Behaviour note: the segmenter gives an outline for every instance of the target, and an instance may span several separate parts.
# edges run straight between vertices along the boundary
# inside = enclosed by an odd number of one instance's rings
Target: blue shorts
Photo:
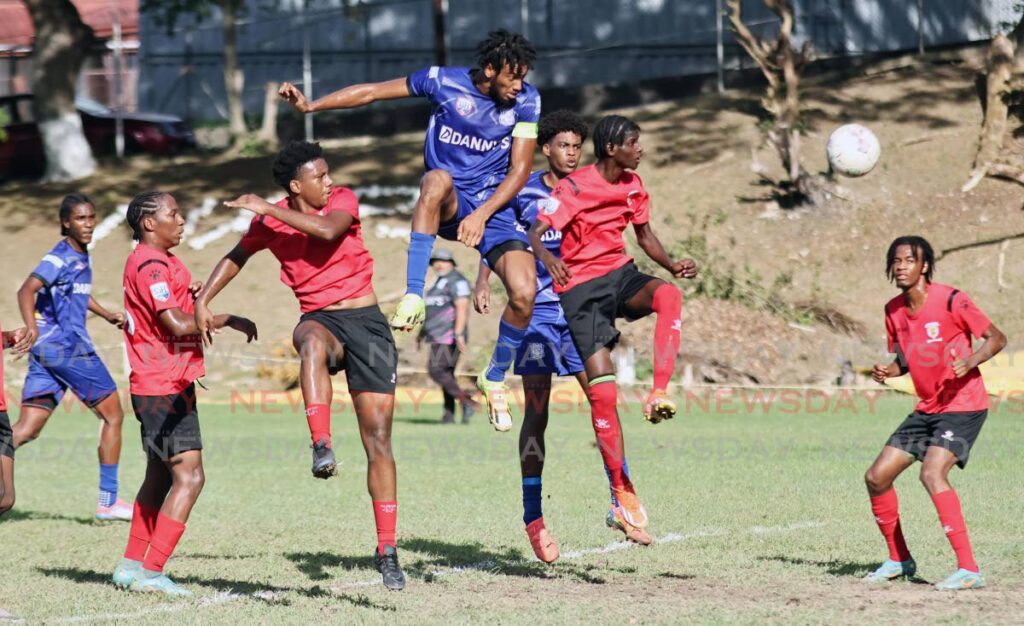
[[[64,394],[69,388],[86,406],[93,407],[112,394],[116,392],[116,386],[107,369],[91,346],[80,346],[76,348],[56,343],[45,343],[34,347],[29,357],[29,367],[22,395],[23,404],[34,405],[30,400],[52,396],[58,405]],[[52,408],[49,403],[41,403],[39,408]]]
[[[561,306],[557,303],[535,304],[530,324],[524,337],[521,350],[517,356],[514,371],[515,375],[556,374],[560,376],[573,375],[584,370],[583,364],[574,345]]]
[[[510,206],[506,206],[496,212],[486,223],[484,233],[477,249],[483,257],[496,246],[509,241],[519,241],[528,246],[529,244],[526,232],[516,218],[514,210]],[[459,224],[468,216],[491,197],[496,188],[488,188],[474,192],[455,187],[459,206],[455,219],[440,224],[438,235],[445,239],[453,241],[457,240]]]

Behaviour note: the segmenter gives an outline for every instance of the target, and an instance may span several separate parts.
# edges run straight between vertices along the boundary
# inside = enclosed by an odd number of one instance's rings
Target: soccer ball
[[[826,148],[827,157],[832,170],[847,176],[856,177],[866,174],[877,164],[880,156],[880,144],[876,136],[867,128],[858,124],[846,124],[833,131],[828,140]]]

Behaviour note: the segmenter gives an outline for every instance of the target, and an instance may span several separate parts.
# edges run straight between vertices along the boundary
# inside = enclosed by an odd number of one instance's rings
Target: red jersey
[[[2,335],[2,327],[0,327],[0,412],[6,411],[8,407],[7,406],[5,396],[5,392],[3,356],[3,352],[5,347]]]
[[[602,177],[594,164],[579,170],[562,179],[552,192],[550,198],[539,201],[538,220],[563,233],[561,248],[562,257],[573,276],[565,287],[554,285],[555,292],[561,293],[590,280],[606,275],[632,261],[632,257],[627,255],[623,233],[628,224],[640,225],[650,221],[650,198],[639,176],[635,172],[625,171],[616,183],[610,183]]]
[[[340,211],[352,215],[354,220],[348,231],[335,241],[320,240],[299,231],[270,216],[256,216],[240,243],[247,253],[253,254],[268,247],[281,264],[281,281],[292,289],[299,302],[302,313],[318,310],[341,301],[360,297],[372,292],[373,260],[362,239],[357,198],[351,190],[343,187],[334,187],[326,205],[317,214],[322,215]],[[277,201],[275,205],[288,210],[288,198]]]
[[[926,301],[916,314],[910,315],[902,294],[888,302],[885,308],[889,352],[894,352],[897,344],[903,353],[917,394],[921,399],[915,410],[924,413],[971,412],[989,408],[989,401],[980,372],[976,367],[961,379],[955,378],[951,363],[956,359],[964,359],[972,354],[971,337],[980,337],[992,324],[966,294],[946,285],[932,283],[928,285]]]
[[[125,309],[127,314],[125,332],[129,362],[131,367],[130,388],[132,394],[144,396],[161,396],[177,394],[205,374],[201,339],[198,334],[174,338],[158,319],[161,311],[177,308],[188,314],[194,313],[194,299],[188,288],[192,278],[184,264],[174,255],[140,243],[127,259],[123,281]]]

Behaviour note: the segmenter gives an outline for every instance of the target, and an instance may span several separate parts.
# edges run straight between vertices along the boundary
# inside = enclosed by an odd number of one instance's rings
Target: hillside
[[[707,288],[719,298],[689,297],[684,305],[683,364],[690,364],[695,379],[715,382],[812,383],[834,380],[844,359],[867,366],[884,351],[882,305],[895,293],[884,277],[884,253],[896,234],[925,235],[942,254],[936,277],[968,291],[1019,347],[1024,321],[1017,312],[1024,287],[1024,190],[1012,184],[988,180],[966,195],[958,192],[970,169],[981,112],[973,89],[977,67],[968,62],[910,63],[897,69],[869,71],[845,80],[823,76],[805,87],[808,133],[803,144],[811,170],[825,170],[824,143],[831,128],[852,120],[870,125],[883,143],[882,163],[862,179],[841,181],[841,198],[824,210],[789,211],[773,205],[751,171],[751,147],[757,143],[758,92],[733,91],[723,97],[710,94],[622,111],[642,124],[646,155],[639,171],[653,192],[655,228],[667,246],[695,256],[713,279],[735,283],[734,289]],[[71,190],[86,191],[106,214],[140,190],[158,188],[174,192],[182,207],[198,207],[207,196],[222,200],[247,191],[274,194],[267,157],[229,159],[194,154],[169,160],[134,160],[122,170],[108,165],[98,175],[76,186],[9,183],[0,188],[3,245],[0,249],[0,320],[7,329],[19,323],[13,293],[58,236],[55,215],[61,196]],[[256,258],[216,303],[217,310],[249,315],[260,327],[262,349],[240,353],[242,343],[223,334],[216,349],[227,358],[209,364],[210,380],[249,378],[261,353],[288,340],[299,310],[289,291],[278,282],[275,260],[267,254]],[[383,139],[353,138],[325,142],[337,185],[416,185],[421,166],[421,132]],[[363,235],[376,260],[375,289],[384,300],[402,293],[405,272],[405,238],[379,237],[391,227],[407,226],[407,217],[366,217]],[[94,247],[95,297],[111,307],[120,300],[121,268],[131,243],[127,228],[120,228]],[[204,279],[222,254],[235,244],[238,235],[230,234],[199,251],[184,245],[178,251],[197,279]],[[627,326],[625,344],[636,349],[638,374],[647,372],[653,324],[649,320]],[[470,328],[476,363],[483,363],[498,320],[474,315]],[[805,312],[778,311],[764,305],[765,297],[792,305],[805,303],[846,322],[849,331],[836,330]],[[97,345],[109,347],[114,371],[121,361],[117,332],[95,321],[90,323]],[[449,243],[470,280],[475,276],[475,252]],[[398,339],[406,366],[420,365],[426,353],[416,353],[410,337]],[[204,232],[235,217],[225,209],[201,220],[196,232]],[[23,364],[8,362],[8,389],[18,390]],[[1014,235],[1003,247],[983,242]],[[772,165],[774,156],[760,149],[759,160]]]

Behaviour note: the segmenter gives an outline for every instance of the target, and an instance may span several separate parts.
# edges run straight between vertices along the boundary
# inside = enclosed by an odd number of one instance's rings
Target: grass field
[[[954,472],[977,556],[990,585],[986,590],[956,594],[935,592],[929,584],[953,571],[955,561],[929,500],[912,470],[898,482],[905,533],[919,565],[919,580],[868,588],[857,579],[885,557],[884,545],[871,516],[861,477],[889,433],[913,405],[907,395],[861,396],[853,403],[819,397],[767,406],[734,395],[692,402],[678,419],[655,427],[643,424],[636,406],[623,413],[629,463],[659,542],[649,548],[627,547],[602,522],[608,492],[587,416],[571,408],[551,417],[545,482],[545,516],[563,551],[563,559],[549,567],[534,560],[522,526],[515,435],[498,435],[483,423],[444,427],[434,424],[437,406],[396,416],[395,443],[399,472],[399,549],[410,582],[403,593],[386,592],[369,558],[375,541],[362,452],[357,444],[351,415],[336,416],[334,430],[342,464],[341,476],[323,483],[310,477],[305,423],[298,412],[251,413],[211,402],[202,407],[207,484],[168,572],[196,592],[196,600],[172,601],[118,591],[108,581],[128,533],[126,524],[95,524],[91,518],[95,498],[94,420],[76,411],[57,413],[39,440],[18,452],[18,505],[0,524],[0,607],[30,623],[481,623],[900,623],[1019,622],[1024,614],[1024,547],[1021,542],[1024,425],[1019,405],[1004,404],[991,414],[966,472]],[[121,483],[126,495],[138,488],[143,464],[135,421],[126,421]]]

